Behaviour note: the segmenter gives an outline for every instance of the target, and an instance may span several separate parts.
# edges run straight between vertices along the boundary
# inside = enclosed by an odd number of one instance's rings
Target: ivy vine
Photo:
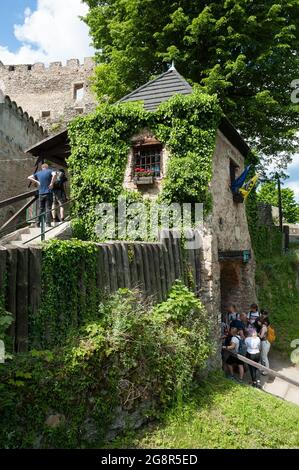
[[[94,243],[75,240],[64,241],[53,240],[44,245],[42,264],[42,301],[38,314],[30,319],[30,346],[48,348],[63,344],[66,336],[70,331],[87,322],[94,319],[97,315],[99,299],[101,294],[96,285],[97,261],[97,247]]]
[[[87,240],[95,240],[96,204],[103,202],[116,203],[118,197],[124,192],[123,183],[132,136],[145,128],[150,129],[170,153],[167,172],[159,199],[168,203],[176,202],[203,203],[207,212],[211,207],[209,185],[212,174],[212,159],[215,147],[216,133],[221,118],[222,112],[215,95],[211,96],[195,89],[191,96],[175,95],[166,102],[161,104],[155,112],[146,111],[140,103],[102,104],[93,115],[76,118],[69,126],[69,136],[72,152],[68,162],[72,180],[72,195],[75,199],[73,212],[74,220],[74,230],[77,237]]]

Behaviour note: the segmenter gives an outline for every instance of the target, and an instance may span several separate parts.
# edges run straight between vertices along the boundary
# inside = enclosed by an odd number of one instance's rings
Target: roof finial
[[[174,61],[173,59],[170,67],[169,70],[175,70],[175,66]]]

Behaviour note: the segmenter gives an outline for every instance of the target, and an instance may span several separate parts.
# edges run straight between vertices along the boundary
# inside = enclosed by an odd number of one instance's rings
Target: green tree
[[[291,223],[295,223],[299,221],[299,205],[296,203],[294,191],[289,188],[282,188],[281,192],[282,206],[283,217],[286,222]],[[259,189],[257,193],[258,201],[263,202],[270,204],[274,206],[278,206],[278,192],[277,185],[275,181],[269,181],[262,184]]]
[[[98,66],[96,70],[95,87],[100,99],[116,100],[166,69],[171,60],[175,60],[176,67],[185,78],[200,85],[210,93],[217,93],[224,111],[250,144],[266,155],[268,159],[283,152],[279,159],[287,162],[299,142],[295,136],[299,123],[298,109],[291,101],[291,81],[298,77],[299,0],[266,0],[262,2],[251,0],[220,0],[216,1],[190,0],[108,0],[84,0],[91,9],[85,20],[89,27],[95,48]]]

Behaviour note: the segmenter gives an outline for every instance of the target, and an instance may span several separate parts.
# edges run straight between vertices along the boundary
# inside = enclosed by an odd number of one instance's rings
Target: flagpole
[[[279,174],[276,174],[277,179],[278,195],[278,199],[279,217],[279,223],[281,234],[283,231],[283,224],[282,209],[282,205],[281,188],[281,183],[280,179]]]

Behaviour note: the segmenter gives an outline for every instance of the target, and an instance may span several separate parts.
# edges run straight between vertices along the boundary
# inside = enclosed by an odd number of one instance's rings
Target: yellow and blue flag
[[[259,174],[255,174],[247,183],[245,183],[239,190],[245,201],[246,200],[249,194],[256,184],[258,180],[260,175]]]
[[[244,183],[249,171],[251,167],[251,165],[248,165],[239,177],[232,183],[231,188],[231,189],[233,193],[237,193]]]

